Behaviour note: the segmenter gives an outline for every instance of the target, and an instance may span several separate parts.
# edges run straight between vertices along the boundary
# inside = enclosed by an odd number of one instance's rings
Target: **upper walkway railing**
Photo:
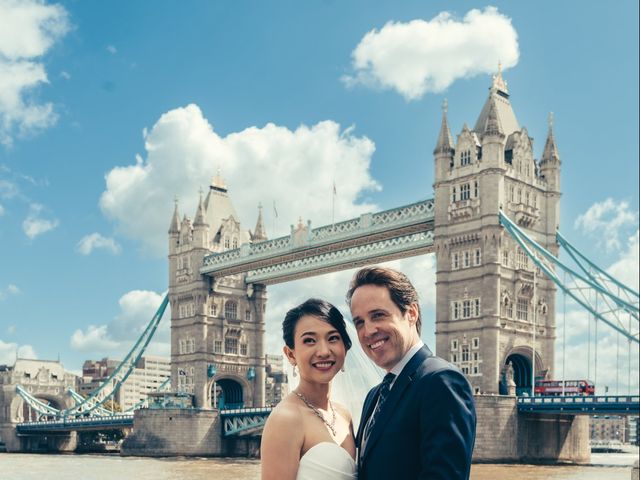
[[[593,415],[602,414],[631,415],[636,415],[640,414],[640,396],[563,396],[518,397],[518,412],[561,414],[589,414]]]
[[[78,418],[68,418],[57,420],[30,422],[26,422],[17,424],[16,429],[18,434],[35,434],[51,432],[63,432],[83,430],[100,430],[115,429],[133,426],[133,414],[118,414],[110,416]]]
[[[426,252],[433,246],[434,200],[431,199],[376,213],[368,213],[353,219],[312,229],[309,222],[308,226],[299,225],[297,229],[292,228],[290,235],[251,244],[244,244],[239,248],[206,256],[199,273],[212,276],[223,276],[249,272],[246,279],[247,283],[275,283],[341,269],[352,263],[356,266],[375,259],[383,261]]]

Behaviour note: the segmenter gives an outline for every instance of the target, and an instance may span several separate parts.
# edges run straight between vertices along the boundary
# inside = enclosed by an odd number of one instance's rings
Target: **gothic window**
[[[469,346],[467,345],[463,345],[462,348],[462,362],[469,362]]]
[[[474,317],[479,317],[480,315],[480,299],[474,299]]]
[[[520,320],[527,321],[528,319],[528,300],[525,298],[518,298],[517,301],[517,306],[516,311],[517,319]]]
[[[525,195],[525,204],[528,205],[529,205],[530,200],[530,196],[529,192],[526,192]]]
[[[251,321],[251,311],[250,309],[246,309],[245,312],[245,321]]]
[[[517,268],[520,269],[528,269],[529,265],[528,258],[525,252],[519,247],[518,246],[517,255]]]
[[[460,318],[460,302],[456,301],[452,302],[452,315],[454,320],[456,320]]]
[[[522,190],[519,188],[517,191],[517,203],[522,203]]]
[[[471,301],[469,300],[464,300],[463,302],[462,317],[465,318],[470,318],[471,316]]]
[[[506,249],[504,249],[503,252],[503,265],[507,267],[509,266],[509,251]]]
[[[471,152],[467,150],[468,151],[465,151],[461,152],[461,166],[469,165],[471,162]]]
[[[238,338],[226,337],[225,340],[225,353],[228,354],[232,354],[237,355],[238,353]]]
[[[462,200],[468,200],[470,197],[470,186],[468,183],[466,184],[461,185],[460,198]]]
[[[479,367],[476,365],[474,365],[473,368],[473,374],[478,374],[479,372]]]
[[[478,181],[475,181],[474,184],[474,196],[476,199],[479,195],[479,185]]]
[[[179,354],[182,354],[186,353],[186,340],[182,339],[180,339],[179,342]]]
[[[228,237],[225,237],[224,240],[224,247],[225,249],[229,249],[230,247],[230,241]]]
[[[457,187],[453,186],[451,192],[451,201],[452,203],[456,202],[457,198],[457,195],[456,188]]]
[[[467,375],[469,374],[469,368],[465,366],[466,367],[462,367],[462,372]]]
[[[217,304],[216,304],[212,302],[210,305],[210,307],[209,312],[211,316],[217,316]]]
[[[216,341],[215,339],[213,345],[214,353],[219,354],[223,353],[222,352],[222,340],[217,339]]]
[[[464,268],[466,268],[470,267],[470,253],[469,251],[465,251],[463,254],[463,264]]]
[[[475,362],[479,361],[479,353],[477,352],[473,352],[473,353],[472,357]],[[476,348],[478,347],[473,347]]]
[[[479,248],[475,250],[474,255],[474,264],[475,266],[479,266],[481,263],[481,251]]]
[[[246,343],[240,343],[240,355],[245,356],[249,355],[248,354],[248,348]]]
[[[225,303],[225,318],[232,320],[238,319],[237,318],[237,304],[235,301],[229,300]]]
[[[513,306],[510,300],[508,299],[506,299],[505,304],[506,317],[508,318],[512,318],[513,316]]]
[[[452,359],[452,363],[454,363],[454,364],[458,362],[458,355],[454,353],[454,355],[453,353],[451,357]]]
[[[537,194],[534,194],[533,197],[533,207],[536,208],[537,208]]]
[[[192,338],[188,340],[187,347],[187,353],[194,353],[195,351],[195,339]]]
[[[453,351],[457,351],[458,349],[458,341],[457,339],[453,339],[451,342],[451,348]]]
[[[509,198],[512,203],[514,200],[514,187],[511,185],[509,188]]]
[[[452,268],[453,270],[457,270],[459,267],[459,253],[457,252],[453,252],[452,255]]]
[[[478,349],[479,347],[479,337],[474,337],[472,340],[472,348],[474,349]],[[475,353],[474,356],[477,356],[477,353]],[[478,359],[476,358],[475,358],[476,360]]]
[[[237,238],[233,238],[233,248],[236,249],[238,248],[238,240]]]

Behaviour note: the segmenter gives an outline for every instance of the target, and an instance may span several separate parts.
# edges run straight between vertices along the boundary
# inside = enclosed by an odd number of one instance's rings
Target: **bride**
[[[332,379],[342,367],[351,344],[342,315],[334,306],[324,300],[310,299],[287,312],[283,323],[284,353],[294,368],[294,376],[299,370],[300,380],[298,387],[286,397],[274,408],[265,425],[261,445],[262,480],[348,480],[356,478],[356,465],[354,460],[356,451],[351,415],[346,408],[330,400]]]

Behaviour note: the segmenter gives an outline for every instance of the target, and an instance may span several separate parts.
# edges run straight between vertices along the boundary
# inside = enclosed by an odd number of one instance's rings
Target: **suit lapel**
[[[386,425],[392,416],[406,389],[413,380],[413,375],[417,369],[428,356],[432,356],[432,352],[425,346],[415,354],[405,366],[396,380],[390,392],[379,413],[372,431],[367,441],[362,457],[364,459],[368,453],[383,433]],[[372,410],[376,402],[370,401],[369,410]],[[379,386],[373,399],[377,399],[377,393]],[[361,430],[359,426],[359,435],[361,435]]]
[[[373,411],[378,395],[378,393],[381,387],[381,383],[375,387],[371,389],[366,398],[364,404],[356,438],[356,443],[359,449],[361,447],[362,437],[364,430],[366,424]]]

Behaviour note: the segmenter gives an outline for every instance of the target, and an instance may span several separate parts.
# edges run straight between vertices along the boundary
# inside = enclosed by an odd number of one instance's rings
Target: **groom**
[[[397,479],[459,480],[468,479],[475,435],[476,413],[470,385],[458,368],[433,355],[420,339],[421,319],[417,292],[405,275],[392,269],[377,267],[366,267],[356,273],[347,292],[347,299],[362,348],[373,361],[387,372],[383,382],[371,390],[366,397],[356,441],[358,448],[358,480]]]

